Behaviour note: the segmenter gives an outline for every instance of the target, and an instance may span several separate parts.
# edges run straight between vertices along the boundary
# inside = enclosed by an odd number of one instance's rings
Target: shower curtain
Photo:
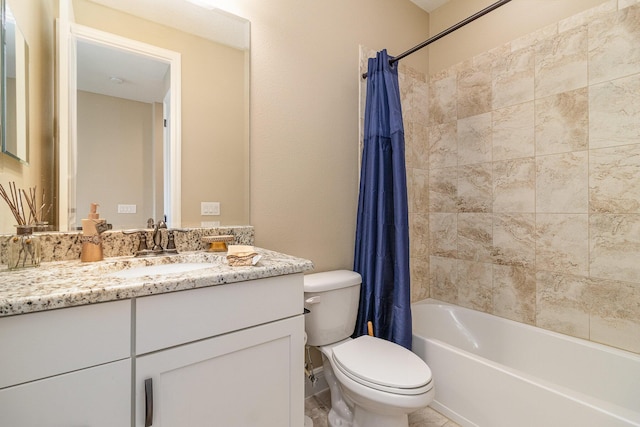
[[[384,49],[374,58],[369,59],[364,131],[364,145],[362,157],[356,235],[354,270],[361,274],[363,279],[358,316],[354,337],[367,334],[367,322],[372,321],[374,335],[399,344],[410,349],[412,336],[411,329],[408,214],[404,138],[398,79],[397,63],[390,65],[388,53]]]

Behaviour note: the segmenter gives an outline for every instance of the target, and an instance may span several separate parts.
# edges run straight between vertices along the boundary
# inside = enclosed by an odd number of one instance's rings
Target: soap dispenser
[[[82,220],[82,237],[81,262],[93,262],[103,260],[103,251],[101,233],[105,229],[106,221],[100,218],[97,211],[98,203],[91,203],[88,218]]]

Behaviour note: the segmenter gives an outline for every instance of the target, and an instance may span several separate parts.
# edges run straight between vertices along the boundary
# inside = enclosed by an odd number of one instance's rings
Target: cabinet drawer
[[[288,275],[248,281],[146,297],[136,299],[136,354],[140,355],[161,349],[218,335],[284,318],[301,314],[303,310],[303,274]]]
[[[131,301],[118,301],[0,318],[0,338],[4,351],[0,352],[0,388],[22,383],[100,364],[130,357],[131,353]]]

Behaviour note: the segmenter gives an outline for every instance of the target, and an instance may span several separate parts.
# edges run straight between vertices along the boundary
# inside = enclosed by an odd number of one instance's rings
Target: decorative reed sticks
[[[42,203],[39,208],[36,199],[37,187],[29,188],[28,193],[23,189],[17,188],[15,182],[9,182],[9,194],[0,183],[0,195],[5,200],[16,220],[18,225],[30,225],[43,223],[44,208],[46,207],[44,189],[42,193]],[[25,203],[28,209],[28,217],[25,212]]]

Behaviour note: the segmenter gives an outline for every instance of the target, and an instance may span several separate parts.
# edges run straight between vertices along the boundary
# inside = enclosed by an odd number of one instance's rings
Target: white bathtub
[[[435,383],[435,399],[431,406],[463,426],[498,427],[597,427],[640,426],[640,355],[589,342],[461,307],[443,304],[433,300],[426,300],[412,305],[413,329],[413,351],[425,360],[432,370]]]

